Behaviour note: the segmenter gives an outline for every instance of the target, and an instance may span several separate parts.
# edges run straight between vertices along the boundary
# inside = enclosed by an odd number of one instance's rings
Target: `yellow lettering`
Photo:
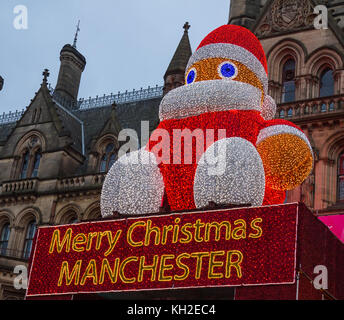
[[[98,235],[98,232],[92,232],[94,233],[89,233],[88,236],[87,244],[86,249],[86,251],[90,251],[91,249],[92,243],[92,239]]]
[[[151,277],[150,281],[155,281],[156,279],[156,274],[159,256],[158,255],[154,255],[153,260],[153,264],[151,265],[145,265],[145,256],[141,256],[140,259],[138,277],[138,282],[142,282],[143,280],[143,272],[146,271],[151,271]]]
[[[174,222],[176,223],[176,224],[174,227],[173,234],[173,238],[172,243],[176,243],[178,240],[179,229],[179,225],[178,224],[177,226],[178,222],[179,224],[181,219],[180,218],[176,218]]]
[[[97,237],[96,246],[96,250],[99,250],[102,242],[102,238],[106,236],[107,236],[108,231],[104,231],[106,232],[99,232]]]
[[[232,236],[233,239],[236,240],[245,239],[246,237],[246,224],[245,220],[241,219],[235,220],[234,225],[242,224],[241,225],[233,229]]]
[[[171,276],[165,276],[164,273],[166,270],[170,270],[173,269],[173,265],[169,264],[166,265],[165,262],[168,259],[174,259],[175,257],[175,255],[162,255],[161,258],[160,262],[159,275],[158,280],[161,281],[170,281],[174,278]]]
[[[215,261],[215,257],[217,256],[221,256],[225,255],[225,251],[216,251],[214,252],[210,252],[209,264],[208,273],[208,279],[216,279],[223,278],[223,274],[221,273],[214,273],[214,268],[219,267],[223,267],[224,263],[223,261]]]
[[[82,265],[82,260],[78,260],[75,264],[71,273],[69,271],[69,266],[68,261],[64,261],[62,264],[61,268],[58,282],[58,286],[62,286],[63,282],[63,278],[65,277],[67,286],[71,285],[74,277],[74,284],[77,285],[79,284],[80,273],[81,263]]]
[[[72,243],[72,250],[76,252],[82,252],[86,249],[83,247],[78,247],[78,245],[83,245],[87,242],[87,238],[85,234],[81,233],[77,235],[76,235],[73,240]]]
[[[203,222],[202,224],[200,219],[198,219],[193,225],[195,229],[194,238],[196,242],[203,242],[203,238],[201,237],[200,236],[200,229],[206,225]]]
[[[129,228],[127,234],[127,241],[130,246],[134,247],[138,247],[143,246],[143,241],[137,242],[133,241],[132,236],[132,234],[135,228],[138,227],[144,227],[146,225],[145,222],[141,221],[140,221],[133,223]]]
[[[219,241],[221,237],[221,228],[224,227],[225,229],[225,238],[226,240],[230,240],[231,234],[231,226],[230,222],[226,221],[224,221],[220,223],[216,222],[208,223],[206,224],[205,239],[207,242],[210,240],[210,232],[211,228],[215,228],[216,232],[215,237],[215,241]]]
[[[108,231],[107,238],[108,236],[109,248],[105,253],[104,255],[107,256],[113,251],[122,232],[122,230],[117,230],[117,231],[114,238],[112,235],[112,232],[110,231]]]
[[[103,284],[105,275],[105,273],[106,271],[108,275],[112,284],[116,283],[117,281],[118,271],[119,263],[120,259],[118,258],[115,259],[113,270],[111,268],[109,262],[106,258],[104,258],[102,263],[101,270],[99,278],[99,284]]]
[[[180,243],[188,243],[192,241],[192,235],[191,231],[187,230],[187,228],[191,228],[192,226],[192,224],[191,223],[187,223],[181,227],[181,233],[185,236],[187,237],[184,239],[180,239]]]
[[[152,221],[148,219],[146,227],[145,242],[144,241],[145,246],[149,246],[150,242],[150,237],[152,232],[156,233],[155,234],[155,245],[159,245],[160,241],[160,229],[157,227],[152,227]]]
[[[195,279],[200,279],[202,267],[202,259],[205,257],[209,257],[209,253],[207,252],[195,252],[197,253],[193,253],[192,252],[191,257],[198,259],[197,260],[196,266]]]
[[[243,260],[243,253],[237,250],[227,251],[226,271],[226,278],[230,278],[231,276],[231,269],[232,267],[235,268],[238,278],[241,278],[242,276],[242,272],[240,264],[241,264]],[[236,257],[236,261],[232,261],[232,257]]]
[[[173,226],[171,225],[167,226],[163,226],[163,227],[162,237],[161,244],[165,245],[167,241],[168,230],[169,231],[171,231],[173,228]]]
[[[176,264],[179,268],[184,270],[184,271],[183,275],[175,275],[173,279],[181,281],[186,279],[189,275],[189,267],[183,263],[182,264],[181,259],[185,258],[189,258],[191,257],[190,254],[184,253],[179,255],[178,256],[176,260]]]
[[[49,252],[50,254],[54,252],[54,248],[56,245],[56,251],[60,254],[62,250],[65,245],[66,245],[66,247],[65,252],[69,252],[71,243],[72,230],[70,227],[65,233],[63,239],[61,243],[60,236],[60,230],[58,229],[53,232],[53,235],[51,241]]]
[[[260,238],[262,235],[263,231],[261,227],[257,225],[257,223],[261,223],[263,221],[262,218],[257,218],[253,220],[250,225],[252,226],[250,227],[258,233],[252,234],[251,232],[249,235],[250,238]]]
[[[120,266],[119,272],[119,276],[122,282],[125,283],[133,283],[137,280],[136,279],[135,277],[129,278],[126,277],[124,271],[127,264],[131,262],[137,262],[138,260],[138,258],[133,256],[131,257],[129,257],[124,260],[123,261]]]
[[[93,279],[93,284],[96,285],[98,284],[97,274],[96,261],[93,259],[91,259],[85,271],[81,280],[80,285],[84,285],[88,277]]]

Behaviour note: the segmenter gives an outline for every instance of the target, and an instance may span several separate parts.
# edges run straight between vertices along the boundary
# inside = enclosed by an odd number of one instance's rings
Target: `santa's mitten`
[[[272,189],[279,190],[290,190],[301,184],[311,172],[313,165],[313,154],[311,146],[305,134],[294,125],[287,121],[275,120],[270,123],[271,125],[261,130],[257,139],[257,149],[263,161],[267,185]]]
[[[112,166],[107,175],[103,187],[101,197],[101,209],[103,217],[110,216],[115,212],[125,215],[137,215],[141,214],[154,213],[158,212],[161,205],[164,193],[164,186],[163,179],[157,164],[156,159],[154,154],[143,149],[120,157],[116,163]]]
[[[250,204],[256,206],[262,205],[265,191],[265,181],[263,164],[257,151],[254,145],[245,139],[237,137],[233,137],[220,140],[211,145],[202,156],[198,164],[194,180],[194,197],[195,203],[198,208],[205,207],[211,202],[218,204]]]

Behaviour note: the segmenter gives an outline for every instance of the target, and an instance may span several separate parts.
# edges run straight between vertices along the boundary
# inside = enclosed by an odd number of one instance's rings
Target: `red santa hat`
[[[186,68],[186,73],[195,62],[210,58],[226,58],[238,61],[254,72],[261,81],[263,86],[265,97],[262,109],[262,114],[265,119],[273,118],[276,108],[275,102],[273,100],[268,94],[268,74],[266,57],[262,45],[254,34],[246,28],[235,25],[223,25],[213,31],[205,37],[191,57]]]

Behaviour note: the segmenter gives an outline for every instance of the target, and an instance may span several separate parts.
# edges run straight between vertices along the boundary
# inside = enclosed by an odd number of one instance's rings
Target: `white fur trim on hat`
[[[270,137],[273,136],[281,134],[291,134],[297,136],[303,140],[308,146],[313,156],[313,153],[312,148],[308,139],[306,135],[300,130],[294,127],[287,125],[274,125],[265,128],[261,130],[257,138],[256,145],[260,144],[261,142]]]

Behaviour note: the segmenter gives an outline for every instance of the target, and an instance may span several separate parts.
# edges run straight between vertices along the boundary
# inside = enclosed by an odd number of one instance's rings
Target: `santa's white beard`
[[[214,112],[230,110],[254,110],[261,111],[262,92],[257,88],[247,83],[231,80],[206,80],[179,87],[171,91],[165,96],[161,102],[159,112],[160,121],[171,119],[177,119],[194,116],[208,112]]]

